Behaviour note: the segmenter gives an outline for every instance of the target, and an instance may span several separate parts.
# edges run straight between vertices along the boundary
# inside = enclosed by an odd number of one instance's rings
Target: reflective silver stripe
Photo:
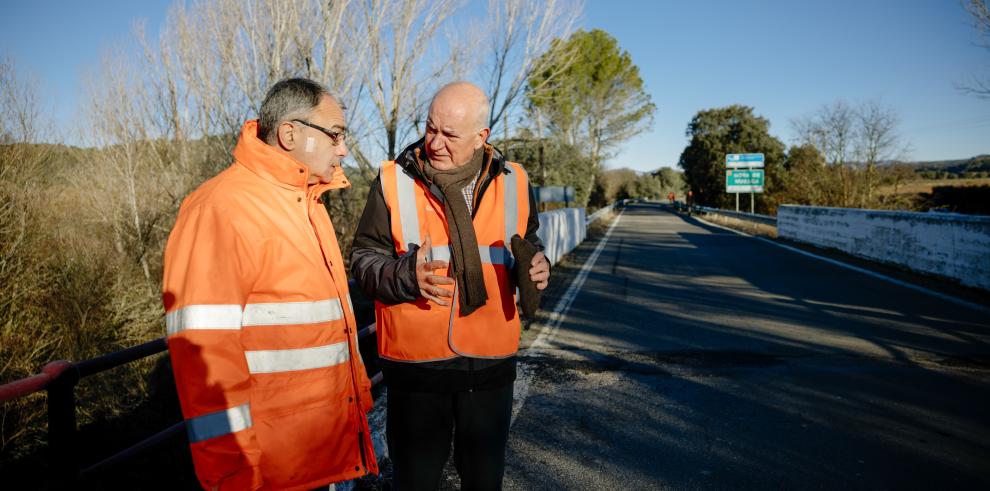
[[[173,311],[166,314],[166,320],[167,334],[170,336],[186,330],[240,330],[242,318],[242,309],[240,305],[232,305],[218,304],[208,305],[190,305]]]
[[[518,182],[516,173],[517,167],[507,163],[506,168],[512,170],[512,173],[500,176],[504,183],[504,197],[505,243],[507,249],[511,243],[511,237],[518,232]]]
[[[431,252],[431,256],[428,260],[440,260],[449,262],[451,259],[451,251],[449,246],[445,245],[446,246],[438,246],[432,247]]]
[[[487,264],[502,264],[511,267],[513,259],[510,250],[504,247],[494,246],[478,246],[481,262]],[[432,260],[437,260],[450,261],[451,253],[449,246],[439,246],[431,248]]]
[[[329,367],[344,363],[349,359],[348,342],[345,341],[328,345],[297,349],[244,351],[249,370],[251,374],[271,373]]]
[[[249,402],[238,406],[188,419],[186,425],[189,441],[193,443],[244,430],[251,427],[252,423]]]
[[[418,212],[416,204],[415,193],[415,184],[414,180],[403,172],[401,167],[396,164],[395,169],[397,188],[397,200],[399,208],[400,223],[404,242],[403,247],[411,243],[416,244],[420,244]]]
[[[328,299],[319,301],[299,302],[257,303],[247,304],[244,309],[242,326],[263,326],[280,325],[311,324],[343,319],[343,311],[339,299]]]
[[[504,247],[479,247],[479,251],[482,263],[507,265],[507,267],[511,267],[513,260],[513,258],[509,249]]]

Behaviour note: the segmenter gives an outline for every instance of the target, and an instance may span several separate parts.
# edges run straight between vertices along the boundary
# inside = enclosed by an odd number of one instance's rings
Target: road
[[[524,351],[517,391],[526,386],[510,434],[505,485],[508,490],[565,489],[990,489],[990,319],[986,314],[718,228],[645,204],[626,208],[555,334],[540,349]],[[577,252],[586,259],[596,244],[587,242]],[[526,338],[530,343],[542,326],[537,324]]]

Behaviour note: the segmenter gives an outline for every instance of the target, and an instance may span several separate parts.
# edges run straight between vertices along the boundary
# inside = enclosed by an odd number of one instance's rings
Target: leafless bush
[[[52,259],[43,247],[44,232],[36,227],[43,218],[43,198],[39,193],[47,177],[43,170],[52,154],[44,147],[30,143],[43,125],[38,102],[37,84],[18,76],[12,61],[0,61],[0,84],[3,88],[0,98],[0,383],[35,373],[40,362],[46,361],[59,345],[59,340],[47,322],[49,312],[39,300],[49,291]],[[0,451],[5,451],[13,441],[36,433],[38,417],[28,410],[39,402],[35,399],[16,401],[0,408]]]
[[[0,345],[0,384],[34,374],[47,362],[57,359],[81,360],[149,338],[148,325],[157,324],[161,316],[156,285],[144,272],[140,261],[129,261],[114,249],[113,229],[95,215],[89,204],[94,194],[108,190],[90,187],[102,164],[127,146],[109,145],[103,150],[87,151],[30,141],[50,134],[36,83],[24,83],[9,64],[3,64],[4,85],[0,116],[6,143],[0,146]],[[0,459],[5,460],[29,453],[44,441],[44,398],[39,394],[6,403],[0,409]],[[142,388],[141,371],[130,371],[116,375],[113,389],[95,384],[82,385],[77,396],[86,410],[79,415],[82,423],[90,422],[92,412],[122,411],[132,406],[122,403],[126,395]],[[108,125],[126,122],[115,113],[103,115]],[[127,193],[114,189],[121,199],[127,200]],[[22,101],[33,101],[33,110]]]
[[[875,191],[880,182],[879,166],[904,157],[908,150],[898,134],[899,117],[894,109],[874,99],[853,107],[842,100],[823,106],[813,114],[792,120],[792,125],[798,136],[798,143],[812,146],[819,152],[827,166],[821,170],[806,168],[804,178],[815,178],[815,193],[820,195],[820,202],[810,204],[849,207],[871,207],[877,205]]]

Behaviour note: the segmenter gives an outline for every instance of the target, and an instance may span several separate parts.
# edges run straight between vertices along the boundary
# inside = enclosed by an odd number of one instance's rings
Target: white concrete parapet
[[[934,274],[957,280],[964,285],[990,290],[990,217],[949,213],[924,213],[785,205],[778,208],[777,229],[779,237],[821,247],[837,249],[861,257],[901,265],[913,270]]]
[[[585,208],[567,208],[539,213],[539,219],[540,225],[537,234],[543,243],[545,248],[544,252],[548,258],[551,264],[556,264],[561,258],[572,250],[584,240],[586,235],[585,214]]]

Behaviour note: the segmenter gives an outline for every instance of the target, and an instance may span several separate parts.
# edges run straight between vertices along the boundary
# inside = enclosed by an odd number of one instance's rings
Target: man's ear
[[[477,149],[482,147],[486,142],[490,134],[490,128],[483,128],[478,134],[479,139],[477,143],[474,148]]]
[[[290,151],[297,147],[299,135],[294,125],[288,122],[282,122],[277,129],[277,135],[278,143],[283,150]]]

